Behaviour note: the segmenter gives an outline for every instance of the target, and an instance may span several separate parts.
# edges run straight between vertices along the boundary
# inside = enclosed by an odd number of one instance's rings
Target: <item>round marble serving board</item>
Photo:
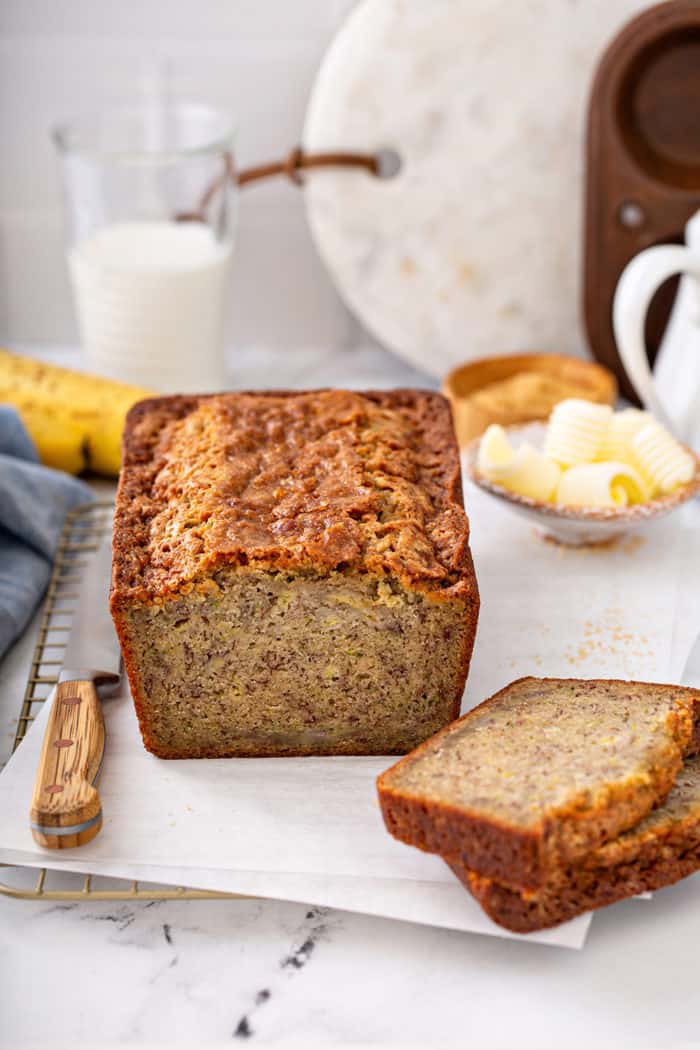
[[[380,342],[437,377],[460,362],[483,355],[531,349],[580,353],[584,346],[579,320],[579,291],[582,136],[586,97],[595,64],[604,46],[625,19],[646,5],[638,0],[360,0],[340,30],[319,69],[307,113],[303,147],[310,150],[394,148],[403,162],[396,177],[380,181],[360,171],[316,171],[306,184],[307,213],[315,241],[344,301]]]

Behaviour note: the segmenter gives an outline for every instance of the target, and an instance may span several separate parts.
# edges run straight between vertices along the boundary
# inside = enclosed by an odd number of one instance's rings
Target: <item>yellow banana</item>
[[[37,448],[41,461],[50,466],[75,474],[87,470],[115,477],[119,473],[121,435],[126,414],[132,405],[145,397],[151,396],[151,392],[142,388],[55,366],[0,349],[0,402],[9,403],[17,409]]]

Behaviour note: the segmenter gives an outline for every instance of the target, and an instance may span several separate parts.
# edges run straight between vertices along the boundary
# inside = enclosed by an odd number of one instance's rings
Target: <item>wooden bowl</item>
[[[600,365],[574,357],[558,354],[530,353],[484,358],[470,362],[451,371],[444,380],[442,390],[451,404],[457,437],[460,445],[465,445],[478,436],[492,423],[508,425],[546,419],[557,401],[574,394],[563,395],[550,405],[536,407],[526,401],[519,405],[508,406],[500,410],[486,410],[473,402],[473,395],[488,385],[508,379],[520,373],[539,373],[571,384],[576,396],[599,403],[614,404],[617,396],[617,383],[612,373]]]

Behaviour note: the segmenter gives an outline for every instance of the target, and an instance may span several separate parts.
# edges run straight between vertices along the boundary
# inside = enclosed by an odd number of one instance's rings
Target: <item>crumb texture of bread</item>
[[[217,588],[207,595],[189,595],[160,606],[142,606],[127,613],[127,633],[138,670],[135,696],[148,698],[137,706],[148,747],[164,757],[233,755],[238,754],[405,753],[457,716],[462,686],[462,664],[457,657],[464,640],[463,615],[447,603],[428,603],[422,595],[368,576],[335,573],[328,577],[243,570],[223,570],[211,581]],[[435,665],[433,653],[454,646],[456,655]]]
[[[448,406],[439,395],[412,390],[360,394],[334,390],[305,393],[230,394],[155,399],[138,404],[128,417],[115,521],[111,606],[146,747],[162,757],[405,753],[457,716],[476,630],[478,592],[468,544],[469,526],[462,504],[459,459]]]
[[[379,778],[378,791],[386,825],[397,838],[423,849],[454,858],[469,870],[529,891],[544,885],[552,869],[576,860],[636,823],[669,793],[684,757],[696,748],[700,693],[680,687],[631,682],[525,678],[511,684],[407,756]]]
[[[551,927],[591,910],[606,906],[633,895],[661,889],[700,869],[700,758],[694,757],[686,760],[665,803],[652,811],[635,826],[586,856],[576,866],[568,866],[554,872],[543,888],[534,893],[521,893],[517,889],[476,874],[454,859],[448,861],[451,868],[495,922],[515,932],[526,933]]]

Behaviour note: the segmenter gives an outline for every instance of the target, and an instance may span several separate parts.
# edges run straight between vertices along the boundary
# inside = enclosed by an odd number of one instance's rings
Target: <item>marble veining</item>
[[[320,943],[329,936],[330,930],[334,924],[329,909],[311,908],[305,914],[303,926],[291,950],[282,956],[267,985],[255,991],[251,1005],[247,1011],[241,1015],[233,1031],[234,1038],[248,1039],[256,1034],[257,1016],[280,990],[280,980],[288,980],[301,971],[311,962]],[[337,929],[338,920],[334,922]]]
[[[307,113],[303,144],[310,150],[353,149],[361,152],[390,146],[401,155],[402,168],[393,180],[376,180],[363,173],[336,170],[314,173],[305,190],[308,215],[316,244],[345,302],[381,342],[437,377],[464,360],[489,354],[530,350],[581,352],[584,345],[579,323],[583,147],[586,101],[596,61],[622,22],[648,4],[640,0],[436,0],[426,3],[399,0],[361,0],[339,32],[320,67]]]

